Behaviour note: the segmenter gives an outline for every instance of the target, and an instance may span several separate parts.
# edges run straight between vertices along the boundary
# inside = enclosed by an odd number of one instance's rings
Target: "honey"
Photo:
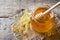
[[[52,13],[50,12],[46,14],[41,18],[40,18],[37,20],[32,19],[32,16],[31,18],[31,22],[32,28],[36,31],[40,33],[44,33],[47,32],[53,28],[55,24],[55,17],[52,17],[52,19],[50,14]],[[47,10],[47,8],[38,8],[34,13],[33,15],[36,16],[38,14]]]

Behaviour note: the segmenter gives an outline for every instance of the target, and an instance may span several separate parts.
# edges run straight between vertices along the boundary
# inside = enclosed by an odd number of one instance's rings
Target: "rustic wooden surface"
[[[12,15],[16,13],[16,9],[17,10],[24,8],[29,8],[27,6],[31,5],[30,6],[33,4],[34,5],[37,3],[42,3],[47,4],[51,6],[58,2],[59,1],[60,1],[60,0],[4,0],[0,0],[0,16],[7,16]],[[11,19],[7,18],[0,18],[0,40],[15,40],[14,37],[13,33],[11,29],[11,24],[14,23],[14,20],[10,18]],[[56,8],[55,11],[60,18],[60,6]],[[58,28],[60,31],[59,27],[60,29],[60,24],[59,19],[58,21],[59,23],[56,25],[59,25]]]

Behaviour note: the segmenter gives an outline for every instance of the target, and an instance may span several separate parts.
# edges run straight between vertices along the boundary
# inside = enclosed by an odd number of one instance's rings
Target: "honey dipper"
[[[34,18],[35,19],[39,19],[40,18],[49,12],[55,8],[60,5],[60,1],[47,10],[45,12],[37,14]]]

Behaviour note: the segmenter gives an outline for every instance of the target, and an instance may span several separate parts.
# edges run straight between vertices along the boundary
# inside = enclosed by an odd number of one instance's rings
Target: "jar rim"
[[[50,8],[50,6],[44,4],[44,6],[43,7],[42,6],[38,6],[36,8],[32,14],[31,18],[35,21],[39,23],[37,20],[34,18],[34,13],[38,8],[47,8],[47,9]],[[50,19],[52,19],[55,16],[55,13],[54,10],[51,11],[50,15],[51,16]],[[45,7],[44,7],[45,6]]]

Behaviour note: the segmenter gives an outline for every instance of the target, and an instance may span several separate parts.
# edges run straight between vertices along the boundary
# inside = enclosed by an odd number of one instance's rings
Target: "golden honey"
[[[52,17],[52,19],[50,14],[52,13],[50,12],[46,14],[41,18],[40,18],[37,20],[32,19],[32,16],[31,18],[31,22],[32,28],[36,31],[40,33],[47,33],[51,32],[51,31],[55,24],[55,17]],[[36,16],[38,14],[47,10],[47,8],[39,8],[37,9],[36,9],[33,15]]]

